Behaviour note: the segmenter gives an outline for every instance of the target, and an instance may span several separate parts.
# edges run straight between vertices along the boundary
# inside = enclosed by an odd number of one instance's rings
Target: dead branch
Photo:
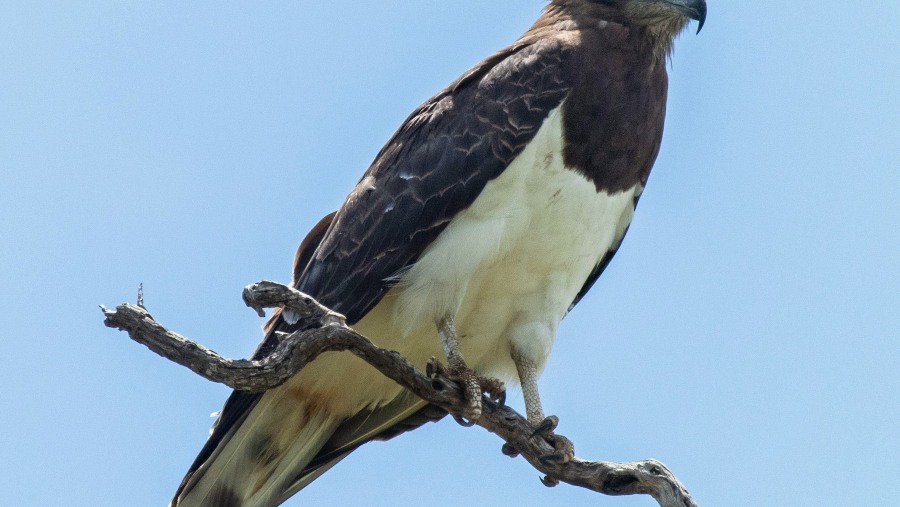
[[[244,391],[264,391],[280,385],[323,352],[347,350],[366,361],[385,375],[423,399],[461,417],[465,404],[460,388],[450,380],[429,378],[397,352],[380,348],[345,324],[344,318],[303,293],[274,282],[264,281],[244,288],[244,301],[262,315],[262,307],[281,307],[296,312],[308,325],[308,329],[283,336],[280,344],[272,354],[259,360],[236,360],[224,358],[213,351],[165,328],[154,320],[143,307],[122,303],[113,310],[103,308],[106,326],[126,331],[133,340],[143,344],[159,355],[184,366],[207,379]],[[680,481],[661,463],[653,459],[626,463],[581,460],[577,458],[565,463],[540,459],[553,453],[553,447],[540,436],[534,436],[534,429],[525,418],[507,406],[484,398],[482,415],[476,424],[501,437],[505,441],[504,452],[510,455],[520,454],[535,468],[545,475],[544,483],[549,486],[561,481],[608,495],[648,494],[655,498],[661,507],[696,507],[696,504]]]

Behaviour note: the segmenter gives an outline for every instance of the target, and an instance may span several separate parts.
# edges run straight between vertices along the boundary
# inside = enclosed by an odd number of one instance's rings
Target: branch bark
[[[284,336],[273,354],[259,360],[228,359],[203,346],[167,329],[152,318],[145,308],[128,304],[118,305],[114,311],[102,306],[106,326],[127,332],[132,339],[146,346],[156,353],[188,368],[211,381],[223,383],[237,390],[260,392],[279,386],[323,352],[346,350],[366,361],[385,375],[423,399],[457,416],[462,416],[465,405],[461,389],[454,382],[441,378],[431,379],[397,352],[380,348],[347,326],[342,316],[321,305],[308,295],[274,282],[263,281],[244,288],[244,302],[262,315],[265,307],[283,307],[296,313],[309,324],[307,329]],[[475,423],[505,440],[504,452],[511,455],[520,454],[536,469],[545,475],[544,483],[549,486],[560,481],[608,495],[649,494],[663,507],[697,507],[684,486],[664,464],[653,459],[624,463],[574,459],[565,463],[541,460],[556,450],[541,437],[534,435],[534,430],[524,417],[505,405],[482,398],[482,417]]]

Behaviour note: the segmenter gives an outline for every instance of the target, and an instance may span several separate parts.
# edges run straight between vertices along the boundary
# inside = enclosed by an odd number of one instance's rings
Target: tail
[[[198,461],[183,481],[170,505],[179,507],[220,506],[224,507],[277,506],[311,480],[300,484],[310,463],[314,461],[325,443],[330,439],[341,422],[311,403],[293,399],[288,402],[289,410],[278,409],[285,393],[273,391],[256,399],[244,418],[225,434],[215,438],[215,431],[198,457]],[[343,457],[346,453],[319,468],[322,472]],[[243,393],[236,393],[238,400]]]
[[[446,412],[423,401],[372,370],[360,371],[361,361],[349,354],[335,353],[321,356],[285,384],[264,393],[233,392],[226,402],[208,440],[187,473],[170,503],[170,507],[273,507],[282,503],[361,445],[371,440],[385,440],[443,417]],[[321,220],[302,242],[295,258],[294,285],[334,217],[333,213]],[[277,311],[266,327],[266,337],[253,356],[254,360],[267,356],[279,344],[276,331],[293,332],[296,326],[289,325]]]
[[[364,443],[373,440],[385,440],[418,427],[425,423],[440,420],[446,413],[442,409],[429,405],[406,390],[386,406],[370,410],[363,410],[351,417],[339,420],[306,402],[297,403],[296,397],[286,401],[276,389],[257,399],[244,418],[218,439],[211,438],[198,457],[198,461],[183,481],[170,505],[176,507],[273,507],[282,503]],[[235,392],[228,401],[238,400],[247,393]]]
[[[245,505],[248,494],[257,494],[263,491],[264,485],[277,483],[279,471],[272,466],[273,447],[275,443],[273,435],[284,422],[273,421],[270,413],[265,408],[273,398],[279,398],[280,388],[265,394],[234,391],[226,401],[206,443],[190,468],[175,494],[170,506],[209,505],[235,506]],[[308,414],[308,419],[295,427],[294,438],[296,468],[303,469],[310,462],[339,423],[322,410],[314,411],[300,400],[294,400],[289,405],[296,408],[296,413]],[[330,213],[321,219],[304,238],[296,252],[294,263],[294,284],[333,220],[335,213]],[[277,310],[265,327],[265,337],[252,357],[257,359],[267,356],[277,345],[276,330],[290,331]]]

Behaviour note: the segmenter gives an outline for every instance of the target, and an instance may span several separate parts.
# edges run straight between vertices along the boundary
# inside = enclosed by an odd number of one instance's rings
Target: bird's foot
[[[519,451],[512,445],[508,443],[504,443],[501,448],[502,454],[511,458],[519,457]]]
[[[505,401],[505,386],[501,380],[477,375],[473,369],[467,367],[464,363],[445,366],[433,356],[426,366],[426,374],[432,379],[442,377],[457,383],[462,387],[466,405],[463,410],[462,418],[454,416],[458,423],[467,426],[472,426],[480,418],[482,411],[482,396],[487,395],[488,399],[503,405]]]
[[[561,435],[554,433],[559,421],[558,417],[554,416],[548,416],[539,423],[532,434],[532,437],[540,436],[549,444],[554,448],[554,452],[548,454],[540,457],[540,460],[545,463],[566,464],[574,458],[574,445],[571,440]]]

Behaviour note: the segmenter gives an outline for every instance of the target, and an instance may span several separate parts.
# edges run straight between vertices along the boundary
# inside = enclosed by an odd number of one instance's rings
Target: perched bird
[[[536,384],[562,319],[587,292],[619,248],[660,147],[667,99],[667,60],[676,37],[693,18],[702,27],[707,12],[705,0],[552,0],[536,23],[514,43],[485,59],[416,109],[383,148],[338,211],[320,220],[300,246],[295,261],[293,286],[347,317],[347,323],[382,347],[396,350],[421,367],[431,356],[446,358],[446,374],[462,383],[467,399],[466,418],[479,418],[484,388],[496,395],[501,386],[494,379],[521,385],[530,424],[547,427]],[[228,398],[207,442],[176,492],[172,506],[263,507],[282,503],[366,441],[389,438],[445,415],[348,353],[331,352],[320,357],[281,386],[261,394],[236,391]],[[280,332],[291,332],[300,325],[293,314],[281,311],[270,323],[255,358],[265,356],[276,346]],[[560,460],[570,456],[565,439],[559,438]]]

